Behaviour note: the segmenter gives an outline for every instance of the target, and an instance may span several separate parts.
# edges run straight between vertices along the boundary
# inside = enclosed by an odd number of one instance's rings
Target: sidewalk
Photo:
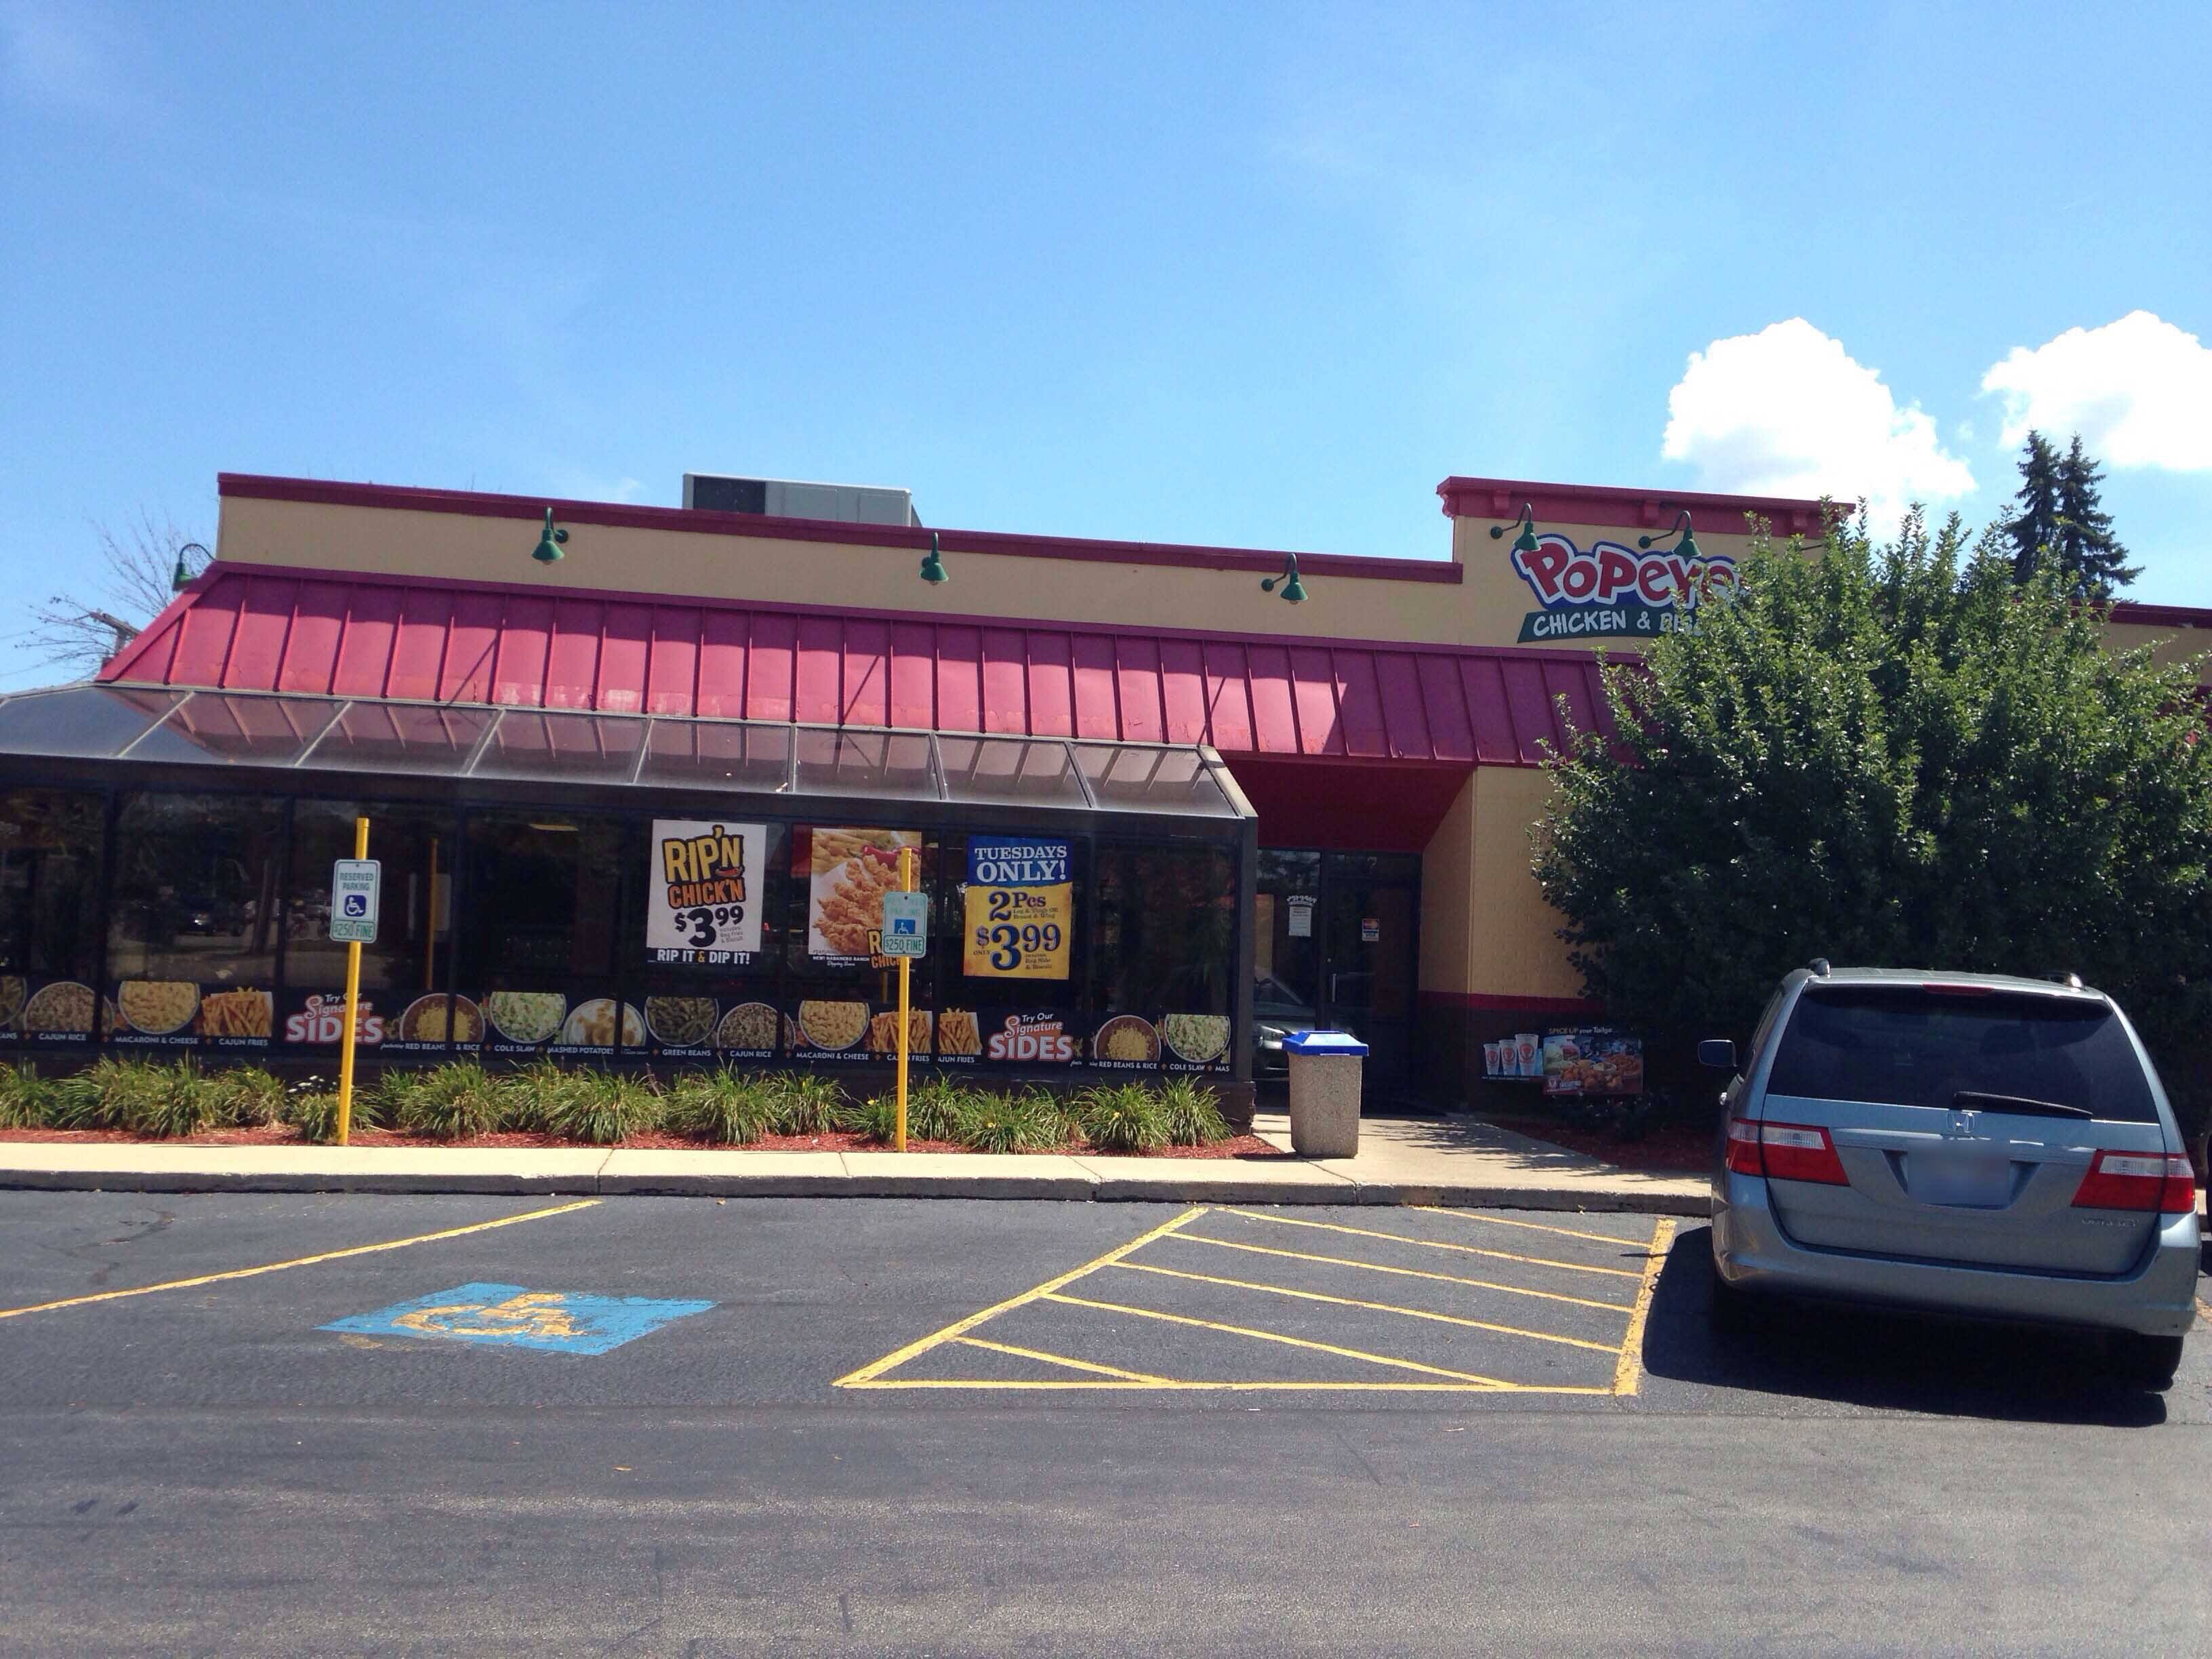
[[[1559,1147],[1462,1119],[1364,1121],[1359,1156],[1346,1160],[1160,1158],[1095,1156],[750,1151],[189,1146],[129,1142],[0,1144],[0,1188],[157,1192],[217,1191],[638,1194],[720,1196],[918,1197],[1282,1204],[1431,1205],[1705,1216],[1709,1188],[1704,1178],[1623,1171]],[[1261,1113],[1255,1131],[1287,1151],[1287,1121],[1281,1114]]]

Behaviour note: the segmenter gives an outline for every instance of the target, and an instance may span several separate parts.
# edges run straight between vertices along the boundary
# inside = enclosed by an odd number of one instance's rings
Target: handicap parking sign
[[[344,895],[344,914],[349,917],[362,917],[368,914],[367,895],[356,892]]]
[[[927,895],[919,891],[894,891],[885,893],[882,898],[884,926],[880,936],[883,955],[893,957],[921,957],[927,954]]]

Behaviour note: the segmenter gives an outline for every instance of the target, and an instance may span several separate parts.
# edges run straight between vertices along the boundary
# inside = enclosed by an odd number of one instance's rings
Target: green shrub
[[[25,1062],[0,1068],[0,1128],[27,1128],[46,1127],[52,1104],[53,1087],[50,1081],[41,1077],[32,1065]]]
[[[1187,1077],[1173,1077],[1160,1087],[1157,1097],[1170,1143],[1181,1146],[1203,1145],[1230,1139],[1231,1131],[1211,1091],[1201,1089]]]
[[[110,1057],[55,1084],[48,1121],[56,1128],[117,1129],[164,1138],[188,1135],[208,1125],[213,1107],[197,1064],[188,1059],[166,1064]]]
[[[747,1145],[769,1131],[775,1120],[775,1106],[764,1085],[757,1079],[744,1076],[726,1067],[712,1072],[687,1073],[677,1078],[667,1090],[666,1124],[672,1132],[712,1144],[735,1146]]]
[[[896,1121],[896,1098],[892,1094],[870,1097],[852,1110],[848,1121],[854,1129],[885,1146],[895,1144]]]
[[[1168,1144],[1169,1130],[1164,1113],[1153,1093],[1140,1083],[1115,1085],[1094,1085],[1074,1097],[1074,1117],[1086,1142],[1101,1152],[1139,1152]]]
[[[579,1086],[563,1092],[553,1103],[548,1116],[548,1129],[563,1138],[596,1145],[611,1145],[662,1127],[667,1103],[649,1078],[623,1073],[579,1072],[569,1074],[579,1080]]]
[[[396,1129],[447,1139],[463,1139],[492,1133],[505,1127],[507,1102],[501,1086],[476,1062],[465,1061],[442,1065],[413,1076],[410,1085],[402,1089],[391,1121]]]
[[[75,1130],[110,1129],[121,1127],[125,1093],[132,1085],[125,1075],[130,1069],[126,1063],[106,1056],[83,1070],[52,1081],[46,1121],[52,1127]]]
[[[1009,1096],[981,1091],[967,1091],[962,1102],[955,1139],[975,1151],[994,1152],[1053,1151],[1065,1145],[1068,1138],[1068,1124],[1057,1100],[1046,1090],[1033,1087]]]
[[[842,1129],[853,1121],[853,1113],[838,1085],[832,1079],[814,1074],[782,1073],[766,1080],[767,1097],[772,1107],[772,1133],[793,1135],[819,1134]]]
[[[557,1133],[556,1125],[584,1109],[584,1098],[593,1086],[586,1073],[564,1069],[554,1060],[542,1057],[524,1066],[498,1076],[494,1082],[501,1099],[501,1127],[515,1132]]]
[[[210,1122],[220,1127],[258,1127],[284,1121],[285,1085],[263,1066],[245,1066],[220,1071],[206,1079]]]
[[[907,1087],[907,1139],[910,1141],[957,1141],[975,1106],[984,1097],[949,1078],[926,1078],[916,1086]]]
[[[333,1144],[337,1139],[337,1094],[331,1080],[317,1077],[300,1078],[286,1086],[283,1120],[297,1128],[304,1139],[319,1144]],[[388,1102],[395,1097],[382,1086],[406,1074],[387,1073],[378,1087],[356,1086],[349,1118],[350,1133],[382,1127],[388,1120],[385,1114]]]

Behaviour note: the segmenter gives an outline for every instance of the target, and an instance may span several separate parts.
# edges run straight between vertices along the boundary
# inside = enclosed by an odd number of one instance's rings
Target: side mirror
[[[1709,1039],[1699,1042],[1697,1056],[1702,1065],[1721,1070],[1733,1072],[1737,1066],[1735,1043],[1730,1039]]]

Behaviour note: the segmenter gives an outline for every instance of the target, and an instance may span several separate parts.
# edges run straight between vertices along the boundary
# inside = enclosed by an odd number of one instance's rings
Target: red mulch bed
[[[124,1142],[196,1146],[299,1144],[302,1137],[290,1125],[262,1127],[214,1129],[188,1137],[162,1138],[137,1135],[123,1130],[0,1129],[0,1142]],[[679,1136],[658,1133],[635,1136],[619,1143],[624,1148],[680,1151],[887,1152],[888,1147],[860,1132],[841,1131],[810,1135],[769,1135],[740,1147],[708,1146]],[[370,1147],[562,1148],[586,1145],[535,1133],[499,1133],[453,1141],[384,1129],[362,1128],[349,1137],[351,1146]],[[1290,1156],[1255,1135],[1247,1134],[1206,1146],[1164,1147],[1134,1155],[1168,1158],[1279,1158]],[[961,1152],[971,1151],[955,1143],[908,1138],[908,1152]],[[1058,1150],[1072,1155],[1092,1155],[1095,1150],[1078,1142]]]
[[[1512,1116],[1480,1113],[1482,1121],[1603,1160],[1621,1168],[1646,1173],[1705,1174],[1712,1168],[1716,1130],[1676,1123],[1662,1124],[1649,1130],[1640,1139],[1625,1140],[1607,1132],[1586,1129],[1546,1116]]]

